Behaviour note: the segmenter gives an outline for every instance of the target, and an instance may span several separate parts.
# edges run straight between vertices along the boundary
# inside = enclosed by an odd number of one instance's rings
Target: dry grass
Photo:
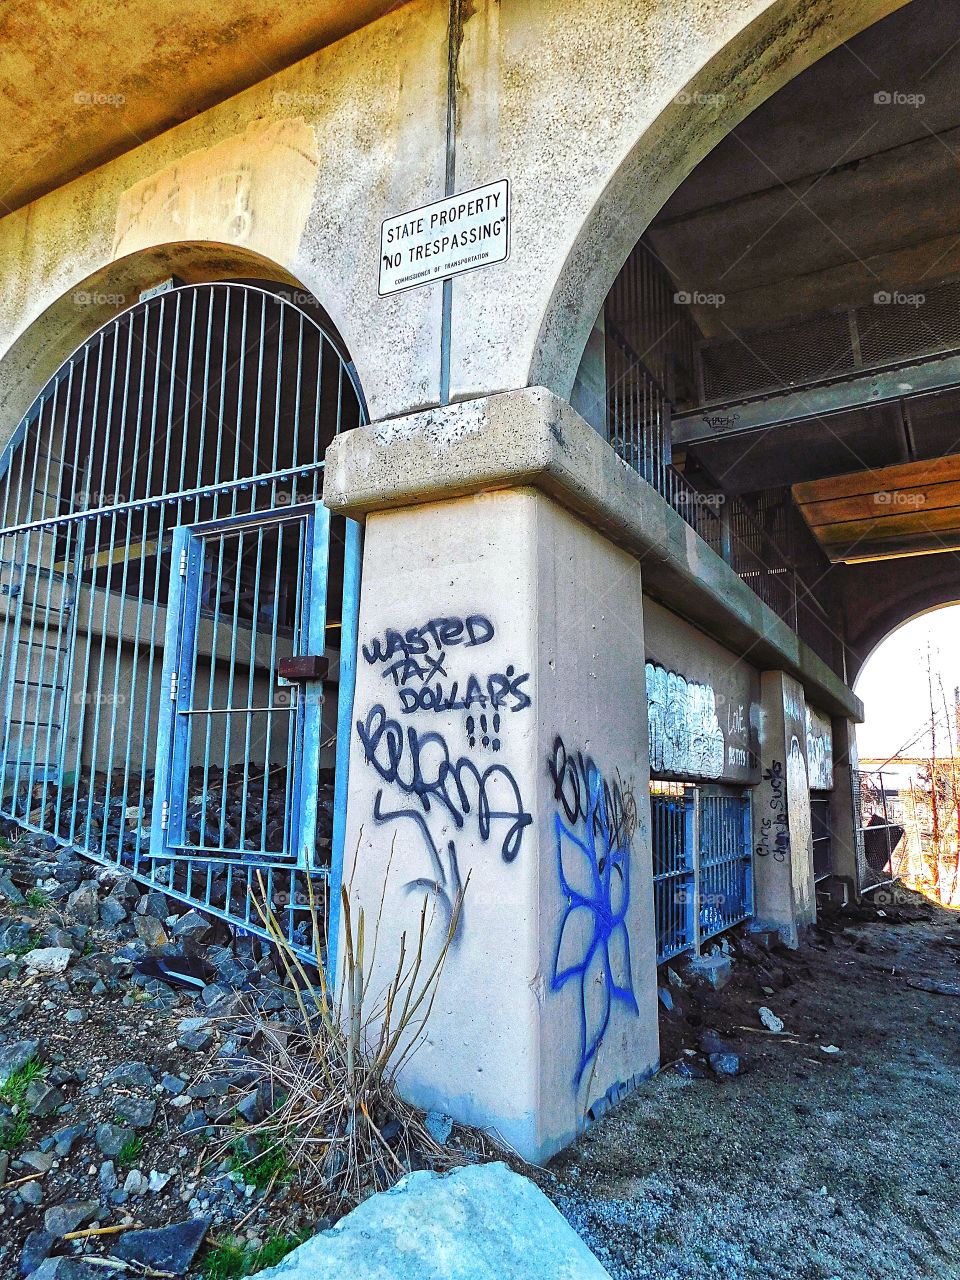
[[[267,1115],[258,1123],[233,1125],[215,1153],[219,1160],[232,1151],[233,1167],[249,1182],[272,1189],[277,1183],[294,1183],[302,1198],[340,1214],[372,1193],[387,1189],[413,1168],[446,1168],[464,1161],[465,1154],[438,1144],[426,1127],[424,1114],[400,1100],[394,1088],[397,1074],[422,1041],[462,907],[461,892],[435,958],[427,958],[427,937],[434,918],[425,898],[414,943],[402,934],[392,975],[382,991],[371,992],[383,905],[382,898],[370,945],[364,910],[353,911],[347,886],[342,889],[344,972],[337,1000],[329,989],[318,941],[313,974],[290,946],[268,903],[262,882],[256,907],[275,944],[286,978],[296,995],[299,1017],[291,1028],[252,1014],[263,1048],[258,1060],[244,1060],[244,1093],[257,1088],[268,1103]],[[317,902],[310,897],[314,939],[323,937]]]

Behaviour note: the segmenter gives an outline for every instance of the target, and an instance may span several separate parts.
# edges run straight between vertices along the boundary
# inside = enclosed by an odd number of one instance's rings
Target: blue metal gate
[[[305,956],[313,955],[310,897],[336,905],[342,861],[347,752],[355,670],[360,528],[330,515],[320,503],[324,448],[336,432],[361,424],[365,414],[352,366],[316,318],[265,287],[216,283],[172,289],[126,311],[87,341],[48,384],[0,456],[0,704],[3,717],[0,812],[19,827],[44,835],[49,849],[68,847],[254,932],[266,932],[254,902],[260,883],[288,938]]]
[[[658,964],[684,952],[699,953],[703,942],[753,916],[753,893],[750,790],[718,784],[698,784],[652,780],[651,785],[651,823]]]

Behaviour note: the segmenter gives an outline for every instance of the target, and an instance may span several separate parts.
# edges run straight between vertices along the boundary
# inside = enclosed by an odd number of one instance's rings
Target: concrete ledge
[[[577,513],[641,560],[645,591],[760,668],[785,670],[801,681],[810,699],[829,713],[861,722],[863,705],[845,685],[642,478],[566,403],[544,388],[527,388],[374,423],[337,437],[327,450],[323,498],[329,508],[359,520],[371,512],[519,485],[534,486]]]

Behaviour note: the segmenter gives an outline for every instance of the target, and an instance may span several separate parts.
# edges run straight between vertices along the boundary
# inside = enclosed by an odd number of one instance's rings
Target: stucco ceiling
[[[0,213],[7,212],[123,152],[398,7],[398,0],[314,0],[309,4],[282,4],[265,0],[131,0],[77,4],[75,0],[10,0],[0,7],[0,47],[3,63],[3,91],[0,95],[0,134],[3,150]]]

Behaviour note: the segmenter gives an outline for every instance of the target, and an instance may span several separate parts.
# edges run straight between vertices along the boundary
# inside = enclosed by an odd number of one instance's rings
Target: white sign
[[[505,260],[509,254],[509,182],[502,180],[445,199],[384,221],[381,230],[379,293],[384,296]]]

